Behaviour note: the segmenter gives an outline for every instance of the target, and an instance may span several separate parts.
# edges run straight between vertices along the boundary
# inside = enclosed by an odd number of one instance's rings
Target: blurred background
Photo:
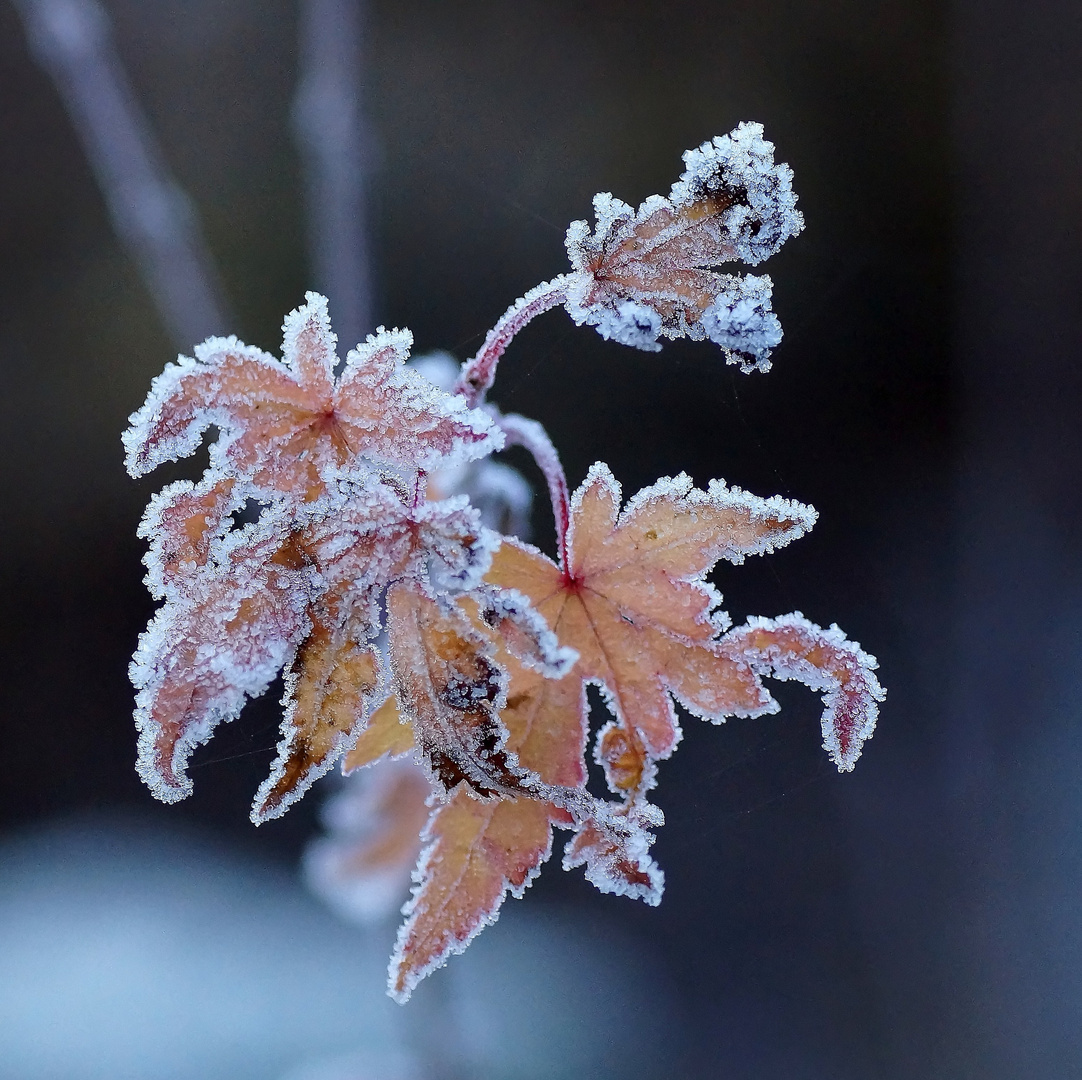
[[[356,36],[316,32],[332,5],[281,0],[106,0],[90,36],[125,76],[166,168],[191,202],[194,226],[135,186],[110,207],[81,140],[92,121],[65,108],[64,85],[85,60],[76,4],[0,3],[0,604],[0,734],[0,1077],[339,1080],[414,1077],[963,1078],[1082,1077],[1082,376],[1082,7],[1072,0],[595,0],[356,1]],[[136,778],[127,662],[151,610],[135,529],[148,495],[184,468],[132,482],[123,472],[119,434],[166,361],[211,331],[278,351],[282,316],[321,286],[343,340],[382,324],[410,326],[419,346],[468,357],[514,297],[564,268],[563,231],[601,189],[634,203],[676,179],[682,151],[749,118],[761,121],[794,175],[808,229],[766,264],[786,336],[769,375],[739,375],[710,344],[675,342],[654,356],[610,344],[555,311],[529,328],[505,357],[492,398],[547,425],[574,486],[600,457],[630,491],[679,470],[813,503],[822,514],[814,533],[789,549],[714,576],[734,620],[795,610],[842,629],[879,657],[889,700],[855,773],[838,776],[820,749],[818,698],[783,685],[781,715],[715,727],[687,721],[682,749],[662,767],[657,797],[668,818],[654,851],[668,878],[659,910],[606,896],[552,863],[526,897],[400,1010],[381,996],[394,923],[362,931],[336,919],[298,881],[300,852],[318,830],[320,791],[257,833],[246,814],[278,739],[274,689],[196,756],[194,798],[172,809],[157,805]],[[352,210],[345,228],[319,221],[296,120],[318,116],[354,156],[353,184],[325,190]],[[354,73],[356,116],[298,88],[331,61]],[[171,321],[162,303],[187,268],[210,286]],[[539,498],[533,528],[543,547],[552,522]],[[153,283],[154,250],[178,279]]]

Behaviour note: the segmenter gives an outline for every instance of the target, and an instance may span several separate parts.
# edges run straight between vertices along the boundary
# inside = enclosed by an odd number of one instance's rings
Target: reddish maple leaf
[[[323,297],[308,292],[307,303],[285,319],[282,362],[233,338],[212,338],[195,349],[195,359],[182,357],[156,379],[144,407],[132,416],[124,438],[129,472],[137,477],[163,462],[193,453],[208,425],[217,425],[221,434],[211,448],[211,472],[248,480],[261,492],[316,499],[333,476],[363,467],[360,459],[413,469],[429,469],[488,454],[502,445],[502,437],[482,411],[467,409],[462,399],[443,393],[405,364],[413,338],[407,331],[381,329],[348,354],[341,376],[335,379],[335,343]]]
[[[183,768],[193,748],[208,739],[217,723],[236,717],[247,697],[259,695],[282,668],[286,668],[285,714],[277,758],[256,799],[252,814],[256,823],[281,814],[356,741],[374,704],[381,700],[382,664],[372,644],[379,632],[378,597],[391,581],[409,581],[414,590],[433,580],[460,591],[474,585],[486,566],[493,541],[480,526],[476,512],[459,499],[407,507],[387,484],[372,483],[335,490],[309,506],[304,518],[286,504],[268,508],[258,522],[231,531],[226,515],[206,510],[207,497],[185,487],[179,493],[191,511],[187,518],[177,511],[168,543],[159,544],[160,554],[180,552],[180,540],[193,534],[198,559],[169,555],[184,571],[183,587],[166,587],[166,602],[142,640],[131,674],[139,693],[137,719],[141,729],[140,772],[160,797],[172,802],[191,793]],[[158,520],[160,507],[152,507],[151,519]],[[194,518],[199,528],[184,526]],[[205,526],[213,518],[216,532]]]

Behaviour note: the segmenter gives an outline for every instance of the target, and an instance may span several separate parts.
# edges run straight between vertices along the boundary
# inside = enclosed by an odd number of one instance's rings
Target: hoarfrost
[[[739,364],[745,373],[755,370],[766,372],[771,367],[769,358],[773,349],[781,342],[783,334],[779,320],[770,307],[772,283],[768,276],[747,275],[742,279],[734,279],[734,290],[722,292],[702,316],[702,323],[708,338],[723,347],[727,354],[727,363]]]
[[[736,259],[755,266],[803,228],[803,218],[795,208],[791,169],[773,162],[773,145],[762,138],[762,125],[746,123],[684,155],[686,169],[667,197],[652,194],[636,210],[605,192],[594,197],[595,227],[578,220],[567,231],[566,244],[573,271],[563,283],[565,307],[577,325],[593,325],[603,337],[647,351],[659,350],[658,337],[715,340],[744,371],[767,370],[770,351],[781,341],[781,327],[770,307],[770,278],[715,273],[713,268]]]
[[[675,206],[689,206],[722,192],[731,192],[740,195],[726,215],[726,227],[732,239],[737,257],[750,265],[756,265],[776,252],[785,241],[803,230],[803,216],[796,208],[796,197],[792,190],[793,173],[788,164],[774,164],[774,144],[763,139],[763,125],[752,122],[742,122],[729,135],[720,136],[684,153],[685,171],[671,189],[670,200]]]

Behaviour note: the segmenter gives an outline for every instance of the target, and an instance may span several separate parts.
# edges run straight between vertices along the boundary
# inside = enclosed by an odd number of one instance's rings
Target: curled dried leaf
[[[583,865],[586,878],[603,893],[612,893],[642,900],[653,907],[660,903],[664,887],[664,876],[648,852],[655,839],[650,829],[663,823],[660,812],[646,804],[635,806],[613,812],[607,810],[580,823],[565,848],[563,866],[566,871]]]
[[[219,722],[237,717],[246,699],[262,694],[312,628],[307,612],[311,580],[307,568],[292,563],[289,537],[280,521],[264,520],[242,531],[230,551],[227,574],[220,575],[212,564],[190,577],[184,597],[170,597],[142,636],[129,673],[137,690],[136,722],[140,732],[137,770],[156,796],[167,802],[175,802],[191,793],[191,782],[184,772],[192,750],[207,740]]]
[[[398,583],[389,588],[387,602],[390,663],[400,708],[411,722],[417,747],[436,787],[449,797],[461,783],[476,797],[485,798],[525,791],[536,778],[521,766],[506,747],[508,732],[499,715],[506,702],[506,674],[493,658],[493,650],[461,614],[443,607],[415,583]]]
[[[686,168],[667,198],[654,194],[636,209],[606,193],[594,197],[596,224],[592,232],[585,221],[574,222],[567,233],[567,248],[574,271],[567,280],[565,306],[577,323],[595,326],[604,337],[648,351],[660,350],[659,337],[708,339],[722,346],[729,360],[747,369],[767,370],[771,351],[781,341],[781,327],[770,306],[772,284],[769,278],[716,273],[712,268],[735,259],[755,266],[803,228],[803,218],[795,208],[791,169],[773,162],[773,145],[762,138],[762,125],[746,123],[684,155]]]
[[[856,642],[849,641],[836,625],[824,630],[797,612],[776,619],[752,618],[743,626],[732,630],[721,639],[719,646],[727,654],[738,655],[762,673],[781,680],[795,680],[815,690],[823,691],[824,711],[822,719],[823,745],[841,772],[852,771],[864,743],[873,735],[878,714],[878,705],[886,695],[874,673],[878,665],[875,657],[864,652]]]

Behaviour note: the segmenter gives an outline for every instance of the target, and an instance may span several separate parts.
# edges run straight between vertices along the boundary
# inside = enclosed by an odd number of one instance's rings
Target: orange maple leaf
[[[719,653],[715,641],[724,623],[713,611],[720,597],[702,578],[722,558],[738,563],[747,555],[769,552],[802,535],[815,522],[815,512],[804,505],[779,498],[762,499],[714,481],[706,492],[695,489],[687,476],[662,480],[637,494],[620,513],[621,489],[606,466],[598,463],[573,498],[565,569],[528,545],[508,538],[496,553],[486,580],[524,592],[562,640],[581,654],[574,674],[603,687],[628,744],[653,760],[670,755],[680,735],[672,696],[696,715],[716,720],[733,715],[755,716],[770,707],[770,700],[747,662]],[[638,786],[624,779],[612,785],[619,791]]]
[[[462,952],[479,932],[494,920],[508,893],[520,899],[552,851],[552,826],[570,827],[574,818],[567,808],[548,800],[545,793],[584,791],[586,776],[584,753],[586,735],[583,687],[571,677],[555,680],[517,660],[503,648],[497,654],[498,663],[509,672],[506,702],[498,717],[507,732],[502,750],[540,782],[535,789],[503,794],[499,800],[478,801],[469,785],[461,784],[448,801],[435,807],[420,839],[425,845],[414,874],[416,883],[390,964],[390,994],[404,1002],[418,982],[452,955]],[[350,754],[347,767],[363,763],[360,755]]]
[[[331,331],[324,297],[308,292],[307,303],[285,319],[282,361],[232,338],[212,338],[195,349],[195,359],[182,357],[155,380],[145,405],[131,417],[124,439],[129,473],[137,477],[165,461],[193,453],[207,427],[214,423],[222,432],[211,448],[211,471],[250,481],[261,492],[315,499],[335,474],[361,468],[360,459],[418,470],[483,456],[502,446],[502,436],[482,411],[467,409],[462,399],[443,393],[405,364],[413,338],[407,330],[380,330],[348,354],[341,375],[336,379],[335,335]]]
[[[713,610],[720,597],[702,578],[720,558],[739,563],[749,554],[768,552],[802,535],[816,520],[812,508],[779,498],[762,499],[714,481],[705,492],[694,489],[686,476],[662,480],[637,494],[620,512],[621,490],[605,465],[596,464],[572,500],[564,568],[519,540],[506,539],[495,555],[486,580],[523,591],[564,642],[579,651],[580,661],[563,683],[597,683],[616,719],[600,730],[595,750],[611,790],[624,796],[632,828],[623,838],[589,820],[579,821],[564,858],[565,868],[585,864],[588,878],[600,888],[656,900],[661,886],[634,822],[648,827],[652,810],[642,797],[654,784],[657,760],[670,755],[680,736],[672,698],[695,715],[717,722],[729,716],[755,716],[778,710],[759,676],[795,678],[827,693],[823,725],[827,747],[841,770],[850,769],[875,724],[876,702],[884,696],[871,671],[876,663],[834,628],[826,632],[795,614],[776,621],[760,620],[725,635],[726,618]],[[581,711],[570,694],[562,708]],[[558,730],[580,720],[552,721]]]

